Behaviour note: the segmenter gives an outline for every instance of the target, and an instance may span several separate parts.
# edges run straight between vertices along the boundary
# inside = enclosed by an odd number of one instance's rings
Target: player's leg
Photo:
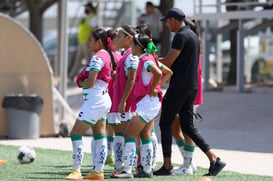
[[[82,121],[76,120],[76,121],[71,131],[70,135],[72,143],[73,150],[72,157],[72,172],[65,178],[68,180],[77,180],[82,178],[81,172],[81,168],[83,159],[84,152],[83,151],[83,147],[82,136],[90,127],[90,126]]]

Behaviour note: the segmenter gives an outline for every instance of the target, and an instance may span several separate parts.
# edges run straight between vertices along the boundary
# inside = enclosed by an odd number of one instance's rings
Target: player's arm
[[[93,86],[95,83],[97,78],[98,72],[94,70],[91,70],[89,73],[89,75],[87,79],[83,81],[80,81],[80,85],[84,88],[89,88],[93,87]]]
[[[93,87],[96,81],[98,73],[99,73],[101,69],[104,65],[104,61],[99,57],[95,56],[93,56],[90,63],[90,70],[88,78],[86,80],[82,81],[79,82],[82,87],[85,88],[89,88]]]
[[[160,78],[161,80],[162,73],[158,66],[155,64],[150,64],[148,71],[152,73],[153,75],[153,83],[152,81],[151,89],[149,95],[152,96],[157,96],[158,92],[156,91],[156,87],[160,82]]]
[[[167,80],[171,77],[173,73],[171,69],[164,65],[165,64],[160,63],[160,65],[159,63],[160,69],[162,73],[160,84],[160,86],[161,86],[166,83]]]
[[[135,81],[136,74],[136,70],[134,69],[132,69],[128,71],[128,76],[127,80],[123,94],[122,98],[120,103],[118,112],[122,113],[126,111],[125,110],[126,102],[133,88]]]
[[[130,57],[131,61],[127,61],[131,63],[128,67],[128,75],[127,80],[123,94],[122,98],[121,99],[121,103],[120,101],[118,112],[122,113],[126,111],[125,110],[126,102],[133,88],[135,81],[137,69],[138,63],[139,61],[137,57],[134,56]]]

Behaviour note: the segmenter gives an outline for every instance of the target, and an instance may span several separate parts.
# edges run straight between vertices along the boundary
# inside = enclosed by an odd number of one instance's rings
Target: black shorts
[[[181,89],[170,87],[169,87],[163,99],[162,105],[162,109],[160,121],[160,126],[163,126],[167,124],[168,126],[172,125],[173,122],[175,118],[176,114],[179,114],[181,123],[185,121],[192,121],[193,119],[193,103],[197,93],[197,89]]]

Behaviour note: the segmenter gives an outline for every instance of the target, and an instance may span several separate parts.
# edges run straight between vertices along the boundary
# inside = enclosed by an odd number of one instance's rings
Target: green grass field
[[[29,181],[43,180],[44,181],[51,180],[65,180],[65,178],[71,170],[71,152],[67,151],[63,151],[46,149],[34,148],[36,152],[36,158],[34,162],[30,164],[20,164],[16,158],[16,153],[19,147],[12,146],[8,146],[0,145],[0,160],[7,160],[6,164],[0,166],[0,181],[18,181],[16,180],[24,181],[28,180]],[[214,181],[269,181],[269,180],[273,181],[273,177],[260,176],[241,174],[233,172],[223,171],[216,177],[210,177]],[[198,172],[191,176],[154,176],[152,180],[159,181],[166,181],[166,179],[170,181],[182,180],[185,181],[199,181],[203,174],[207,173],[207,169],[202,168],[198,167]],[[91,158],[90,154],[85,154],[84,159],[82,171],[83,175],[86,175],[91,169]],[[105,179],[110,181],[111,180],[121,180],[119,179],[110,179],[111,171],[112,173],[113,168],[109,166],[106,166],[104,172],[105,170]],[[148,180],[146,179],[133,179],[136,180]],[[162,165],[159,162],[158,166]]]

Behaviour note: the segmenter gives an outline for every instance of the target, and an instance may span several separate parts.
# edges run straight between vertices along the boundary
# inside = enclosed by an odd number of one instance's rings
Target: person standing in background
[[[89,33],[93,30],[98,27],[98,21],[97,17],[96,8],[91,2],[88,2],[85,6],[85,11],[86,17],[82,19],[78,27],[78,45],[76,54],[74,62],[73,62],[69,72],[69,79],[73,81],[76,75],[78,75],[80,69],[82,64],[82,59],[86,59],[86,61],[89,61],[91,54],[88,47],[88,39]]]
[[[139,24],[148,24],[151,30],[152,34],[152,39],[155,45],[158,46],[159,43],[160,45],[160,41],[162,29],[162,23],[160,20],[160,19],[162,16],[161,12],[160,12],[152,2],[148,1],[146,3],[146,13],[141,15],[139,18]]]

